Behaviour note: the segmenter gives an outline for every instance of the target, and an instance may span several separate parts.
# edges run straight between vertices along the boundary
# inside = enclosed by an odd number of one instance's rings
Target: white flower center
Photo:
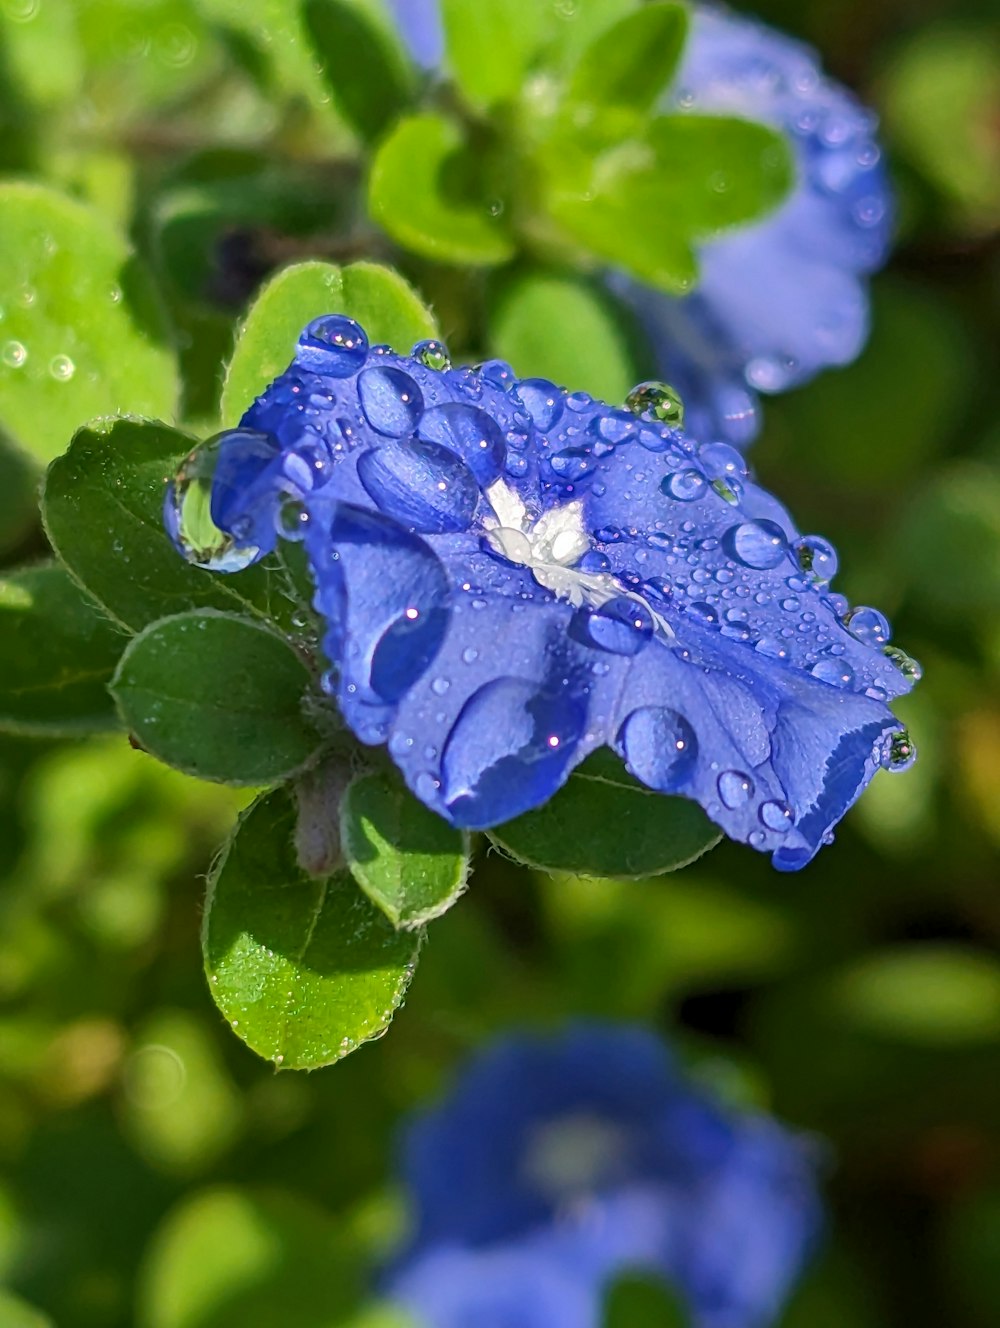
[[[484,523],[486,538],[496,552],[509,561],[529,568],[538,584],[575,607],[600,608],[614,599],[627,598],[643,605],[651,614],[658,633],[673,639],[674,632],[642,596],[622,586],[611,572],[589,572],[578,567],[579,561],[595,547],[584,525],[582,500],[576,500],[549,510],[533,522],[520,495],[503,480],[498,478],[485,492],[496,518],[486,517]]]

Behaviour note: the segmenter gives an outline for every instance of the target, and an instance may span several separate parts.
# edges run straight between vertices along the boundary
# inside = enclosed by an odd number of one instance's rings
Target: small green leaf
[[[363,261],[343,268],[320,262],[309,262],[283,269],[264,287],[243,321],[222,394],[222,418],[227,424],[234,425],[260,392],[289,366],[300,333],[313,318],[332,313],[347,314],[363,326],[372,343],[384,342],[405,353],[416,341],[438,335],[433,316],[407,282],[391,269]]]
[[[326,1210],[290,1193],[215,1186],[187,1195],[154,1233],[140,1276],[136,1328],[260,1328],[282,1324],[294,1328],[327,1328],[344,1323],[358,1295],[359,1261],[355,1250],[345,1247],[341,1223],[334,1223]]]
[[[378,19],[375,8],[358,0],[305,0],[303,14],[313,46],[337,106],[346,120],[364,141],[372,141],[378,138],[408,105],[414,93],[413,79],[401,48],[388,27]]]
[[[107,687],[127,639],[106,619],[59,564],[44,564],[8,573],[0,579],[0,730],[46,736],[81,734],[117,728],[117,720]]]
[[[341,843],[348,867],[362,889],[395,925],[413,929],[447,911],[465,888],[469,869],[469,835],[455,829],[420,803],[394,774],[376,773],[358,776],[349,786],[341,805]]]
[[[571,77],[567,95],[572,100],[584,103],[630,107],[644,111],[653,105],[672,79],[682,54],[688,31],[688,12],[684,5],[669,3],[652,3],[627,15],[597,37],[584,52]]]
[[[605,1293],[602,1328],[687,1328],[692,1322],[679,1297],[659,1279],[637,1272],[625,1272],[617,1277]]]
[[[161,617],[191,608],[210,607],[266,613],[270,592],[269,572],[257,566],[231,576],[214,575],[185,562],[171,544],[164,527],[162,514],[166,483],[195,444],[195,440],[165,425],[133,419],[98,421],[79,430],[68,452],[50,465],[43,493],[43,516],[51,544],[77,580],[125,627],[135,632]]]
[[[404,118],[380,146],[372,166],[369,183],[369,206],[372,216],[397,242],[417,253],[445,264],[493,265],[508,260],[516,249],[501,217],[502,201],[495,186],[491,188],[488,160],[468,144],[459,125],[441,115],[429,113]]]
[[[280,782],[304,767],[321,741],[303,714],[303,702],[311,684],[307,668],[284,639],[255,621],[211,610],[199,610],[165,618],[148,627],[128,645],[110,686],[124,723],[148,752],[168,765],[199,778],[238,785],[257,786]]]
[[[0,435],[0,555],[16,546],[38,520],[37,488],[38,484],[38,469],[25,454]]]
[[[638,0],[574,0],[573,5],[561,4],[553,7],[552,42],[547,52],[548,62],[564,70],[572,69],[587,48],[602,34],[609,31],[620,21],[636,10]]]
[[[422,938],[419,932],[397,931],[345,871],[320,879],[309,876],[297,865],[292,847],[295,813],[287,792],[279,789],[255,803],[245,816],[210,878],[203,929],[203,955],[213,997],[238,1036],[262,1057],[286,1068],[314,1069],[337,1062],[361,1044],[382,1035],[402,1001],[414,969]]]
[[[540,375],[558,383],[586,389],[597,398],[613,403],[622,402],[639,377],[619,312],[605,290],[597,284],[581,278],[554,273],[532,272],[518,276],[502,288],[489,327],[491,353],[510,362],[520,376]]]
[[[520,92],[527,72],[546,34],[549,22],[548,6],[535,0],[441,0],[447,62],[462,93],[471,105],[478,108],[487,108],[502,100],[513,98]]]
[[[79,95],[84,77],[84,69],[73,0],[52,0],[48,3],[9,5],[0,10],[0,41],[4,54],[4,76],[29,101],[42,106],[58,105]]]
[[[4,311],[0,348],[0,421],[29,452],[46,462],[64,449],[80,421],[100,415],[129,412],[171,418],[177,397],[177,372],[163,313],[146,271],[99,213],[36,183],[9,182],[0,185],[0,251],[7,256],[0,277],[0,306]]]
[[[695,802],[653,792],[632,779],[610,752],[600,751],[589,758],[570,777],[565,786],[545,805],[488,832],[491,839],[522,863],[542,870],[571,872],[596,877],[638,878],[673,871],[689,864],[719,842],[721,836]]]

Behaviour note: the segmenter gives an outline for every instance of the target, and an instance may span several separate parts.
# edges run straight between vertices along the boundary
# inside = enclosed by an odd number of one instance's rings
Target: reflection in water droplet
[[[892,734],[885,747],[882,759],[883,768],[892,773],[899,773],[911,767],[917,758],[917,749],[905,728]]]
[[[61,382],[69,381],[74,375],[76,367],[72,359],[68,355],[60,354],[53,357],[49,366],[49,371],[52,377]]]
[[[416,343],[412,348],[412,355],[423,367],[440,372],[449,370],[452,366],[450,354],[446,345],[441,341],[434,339],[427,339]]]
[[[10,340],[4,344],[0,357],[6,365],[12,368],[19,368],[24,365],[28,357],[27,349],[20,341]]]
[[[239,571],[251,564],[261,551],[256,545],[240,546],[232,535],[220,529],[213,520],[211,505],[213,481],[221,444],[218,438],[192,451],[180,467],[168,487],[165,505],[165,523],[175,545],[187,561],[212,571],[231,573]]]
[[[851,634],[864,644],[874,646],[884,646],[891,636],[891,630],[887,619],[876,609],[865,606],[859,606],[846,614],[844,622]]]
[[[707,481],[701,472],[693,468],[689,468],[670,475],[661,482],[661,491],[680,502],[690,502],[701,498],[707,490]]]
[[[684,407],[680,395],[666,383],[655,381],[640,383],[633,388],[626,398],[625,405],[628,410],[637,415],[645,415],[669,426],[679,428],[684,424]]]
[[[905,678],[914,683],[919,682],[923,675],[921,664],[898,646],[888,645],[883,648],[883,654],[898,668]]]
[[[642,707],[632,712],[627,718],[618,738],[618,744],[630,771],[646,785],[661,792],[680,791],[693,772],[697,759],[698,746],[694,731],[686,719],[676,711],[665,707]]]
[[[735,480],[728,481],[723,478],[717,478],[712,481],[711,486],[715,493],[727,503],[734,506],[739,503],[741,495],[741,489]]]
[[[369,346],[367,337],[362,328],[353,320],[341,315],[330,315],[313,320],[299,338],[295,358],[298,364],[315,372],[338,378],[350,377],[363,367],[368,354]]]
[[[838,566],[838,558],[835,550],[829,542],[818,536],[806,536],[795,547],[795,553],[801,569],[809,574],[815,582],[822,584],[829,582],[836,573]]]

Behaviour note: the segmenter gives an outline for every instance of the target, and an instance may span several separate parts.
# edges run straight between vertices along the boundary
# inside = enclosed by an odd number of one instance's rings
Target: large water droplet
[[[452,365],[450,354],[446,345],[441,341],[434,339],[428,339],[417,342],[412,348],[412,357],[425,368],[439,372],[443,372],[451,369]]]
[[[767,519],[747,522],[730,528],[724,537],[724,544],[731,557],[748,567],[760,570],[774,568],[784,560],[788,546],[784,531],[775,523]]]
[[[363,370],[358,379],[358,389],[361,406],[366,419],[373,429],[384,436],[399,438],[413,434],[423,412],[423,396],[414,379],[399,369],[392,367],[374,367]]]
[[[689,468],[671,474],[661,482],[661,491],[670,497],[682,502],[688,502],[695,501],[703,497],[707,490],[707,482],[704,475],[696,469]]]
[[[752,796],[754,791],[754,783],[750,776],[745,772],[734,770],[727,770],[720,774],[717,781],[717,786],[720,798],[727,808],[734,810],[746,804]]]
[[[457,403],[451,403],[427,410],[420,421],[418,435],[420,439],[438,444],[462,459],[475,476],[482,488],[488,486],[499,477],[505,462],[506,448],[500,429],[490,415],[478,407]]]
[[[859,606],[846,614],[844,622],[851,634],[864,644],[871,646],[884,646],[891,636],[891,630],[887,619],[876,609],[866,606]]]
[[[653,639],[654,621],[648,608],[639,601],[623,596],[613,599],[593,611],[583,610],[579,616],[578,631],[584,641],[609,653],[625,656],[635,656]]]
[[[257,543],[241,543],[230,533],[221,529],[214,521],[212,508],[213,484],[223,440],[232,435],[222,435],[191,452],[181,465],[168,487],[165,501],[164,516],[166,527],[175,545],[187,561],[212,571],[231,573],[239,571],[253,563],[262,551]]]
[[[550,459],[550,464],[553,471],[562,478],[569,480],[578,480],[589,474],[595,469],[596,461],[592,454],[585,448],[567,448],[554,454]]]
[[[464,705],[450,733],[441,759],[445,799],[456,823],[473,829],[494,825],[539,805],[554,793],[573,759],[586,722],[586,708],[565,689],[550,691],[524,679],[502,677],[491,681],[474,693]]]
[[[762,802],[758,812],[759,819],[765,827],[777,833],[786,833],[791,829],[794,823],[794,816],[792,810],[786,803],[774,800]]]
[[[639,383],[626,397],[625,406],[632,414],[643,415],[674,428],[681,428],[684,420],[684,407],[680,395],[666,383],[655,381]]]
[[[809,574],[816,583],[825,584],[832,579],[838,569],[838,558],[835,550],[829,542],[818,536],[806,536],[795,545],[795,552],[800,568]]]
[[[916,748],[905,728],[893,733],[886,743],[882,758],[882,766],[891,773],[899,773],[911,767],[915,761],[917,756]]]
[[[698,460],[711,478],[721,478],[730,481],[744,479],[748,473],[747,463],[742,454],[729,444],[718,442],[704,444],[698,450]]]
[[[313,320],[299,338],[295,358],[298,364],[317,373],[339,378],[350,377],[363,367],[368,354],[369,344],[365,331],[353,320],[341,315],[330,315]]]
[[[358,476],[365,489],[382,511],[411,529],[424,533],[455,533],[469,527],[479,499],[479,487],[473,474],[458,456],[438,444],[410,438],[404,442],[391,442],[363,453],[357,463]]]
[[[646,785],[661,792],[679,792],[692,775],[697,759],[698,746],[694,731],[686,719],[676,711],[665,707],[642,707],[632,712],[626,720],[618,737],[619,746],[631,772]]]
[[[831,656],[825,656],[815,663],[811,670],[812,675],[828,685],[840,688],[848,687],[854,680],[855,675],[851,667],[842,660]]]
[[[543,432],[547,432],[553,428],[563,413],[563,395],[555,385],[547,380],[536,378],[522,380],[517,387],[517,393],[536,427]]]

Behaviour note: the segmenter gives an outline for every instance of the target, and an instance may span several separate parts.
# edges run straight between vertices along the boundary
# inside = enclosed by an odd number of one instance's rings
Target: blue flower
[[[824,76],[812,49],[753,20],[708,7],[694,7],[687,49],[671,97],[672,107],[683,112],[732,114],[767,123],[787,134],[797,168],[797,182],[789,198],[766,219],[727,233],[700,247],[700,285],[690,298],[675,300],[617,276],[611,283],[634,306],[654,344],[660,370],[678,389],[687,403],[689,424],[697,436],[722,438],[741,446],[753,440],[759,428],[757,392],[776,393],[805,382],[825,367],[850,363],[864,346],[870,322],[866,277],[885,262],[891,238],[893,209],[889,185],[876,137],[877,119],[839,85]]]
[[[608,745],[650,789],[695,799],[728,836],[769,852],[786,871],[806,864],[879,767],[902,768],[913,758],[908,739],[886,702],[911,687],[917,667],[887,642],[889,625],[873,608],[853,610],[829,589],[837,554],[823,538],[800,535],[781,504],[754,482],[740,453],[725,444],[702,445],[656,418],[672,409],[657,384],[639,386],[620,410],[538,379],[516,380],[506,364],[452,370],[439,343],[421,343],[409,358],[375,346],[350,319],[333,316],[314,321],[301,336],[295,359],[216,448],[212,517],[243,548],[243,561],[266,554],[281,536],[305,541],[329,665],[324,684],[360,742],[385,745],[415,795],[455,826],[489,828],[546,802],[587,754]],[[232,571],[232,552],[216,564]]]
[[[754,20],[710,5],[693,5],[688,42],[680,70],[662,110],[734,115],[770,125],[787,135],[798,173],[791,196],[771,215],[700,246],[700,282],[692,296],[676,299],[640,284],[620,272],[609,274],[609,286],[635,310],[651,341],[660,373],[684,396],[691,432],[704,440],[724,439],[742,448],[760,431],[758,392],[775,393],[806,382],[823,368],[853,362],[866,341],[870,322],[867,276],[885,262],[891,238],[893,210],[890,188],[876,136],[877,118],[841,86],[824,76],[811,48]],[[440,64],[444,45],[437,0],[424,0],[417,6],[396,0],[404,37],[420,64]]]
[[[450,1328],[467,1322],[521,1328],[557,1324],[572,1328],[598,1328],[601,1293],[621,1270],[641,1268],[665,1279],[688,1304],[694,1328],[754,1328],[773,1323],[817,1239],[822,1217],[815,1181],[816,1150],[765,1116],[729,1113],[683,1078],[656,1038],[640,1028],[578,1024],[555,1039],[515,1037],[494,1044],[473,1061],[446,1102],[413,1123],[403,1143],[403,1177],[417,1211],[413,1240],[390,1274],[390,1291],[431,1328]]]

